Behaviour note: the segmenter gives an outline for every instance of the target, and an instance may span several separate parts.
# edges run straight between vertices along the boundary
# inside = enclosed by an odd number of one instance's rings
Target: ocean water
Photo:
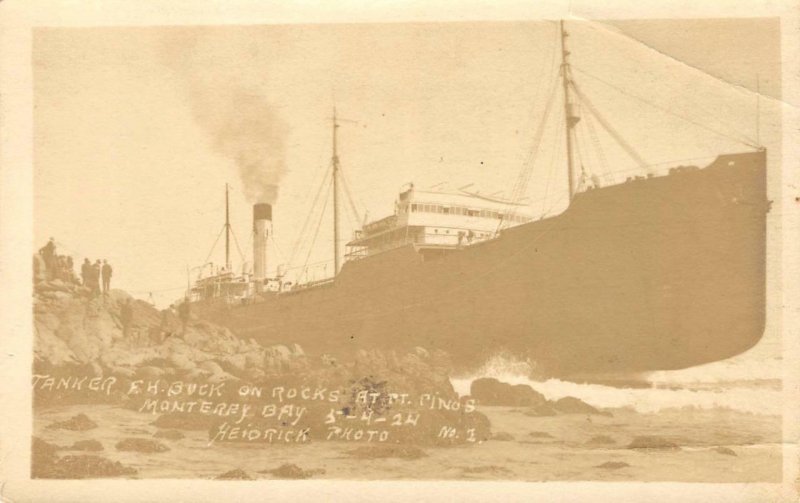
[[[558,379],[538,379],[534,377],[535,362],[522,361],[503,354],[493,356],[474,374],[450,379],[454,387],[461,396],[469,394],[471,381],[481,377],[491,377],[510,384],[527,384],[550,400],[570,396],[578,398],[596,407],[605,408],[627,407],[642,413],[653,413],[665,410],[681,408],[714,409],[727,409],[759,415],[780,415],[782,411],[782,364],[779,338],[765,338],[752,349],[735,357],[717,362],[681,370],[652,372],[644,377],[644,386],[612,385],[574,382]]]

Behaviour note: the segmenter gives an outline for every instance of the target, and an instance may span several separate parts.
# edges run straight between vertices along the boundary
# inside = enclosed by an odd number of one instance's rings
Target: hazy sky
[[[245,258],[249,260],[251,202],[275,195],[254,189],[260,169],[266,183],[280,184],[273,216],[277,247],[270,248],[271,267],[288,260],[330,158],[330,116],[334,102],[343,121],[340,130],[340,159],[359,211],[377,219],[390,213],[399,186],[412,180],[421,188],[447,180],[456,186],[472,183],[484,193],[510,189],[525,165],[533,168],[528,194],[537,212],[563,209],[566,184],[557,101],[541,141],[541,154],[532,159],[533,140],[557,72],[557,30],[554,22],[517,23],[244,26],[161,28],[37,28],[34,39],[35,123],[34,225],[37,247],[53,236],[76,260],[106,258],[115,266],[115,284],[145,298],[150,290],[161,303],[182,295],[188,267],[202,264],[224,222],[224,184],[230,182],[232,222]],[[735,86],[754,88],[758,74],[763,94],[780,97],[780,60],[778,22],[768,20],[672,21],[567,24],[575,79],[592,102],[649,163],[698,158],[748,148],[730,137],[755,139],[755,94]],[[606,164],[598,162],[590,139],[582,144],[584,169],[597,175],[636,167],[600,129]],[[327,219],[314,248],[300,244],[292,266],[331,260],[331,230]],[[760,140],[772,150],[778,134],[775,101],[763,99]],[[247,185],[240,178],[241,166],[249,168]],[[220,244],[211,260],[223,262]],[[346,220],[347,237],[355,223]]]

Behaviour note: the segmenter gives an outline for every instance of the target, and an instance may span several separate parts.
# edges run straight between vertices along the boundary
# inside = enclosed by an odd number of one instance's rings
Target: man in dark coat
[[[94,295],[100,295],[100,285],[101,267],[101,263],[99,259],[92,265],[92,289]]]
[[[55,243],[54,238],[51,237],[46,245],[39,250],[39,252],[43,258],[45,262],[47,273],[48,279],[53,279],[55,276],[56,262],[55,264],[56,251],[56,247]]]
[[[86,287],[91,288],[91,265],[88,258],[85,259],[81,267],[81,272],[82,284]]]
[[[113,270],[104,258],[103,263],[101,270],[103,285],[103,293],[108,294],[110,287],[110,283]]]

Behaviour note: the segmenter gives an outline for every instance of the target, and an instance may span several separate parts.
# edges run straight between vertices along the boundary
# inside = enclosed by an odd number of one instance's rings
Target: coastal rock
[[[160,430],[153,434],[153,438],[162,438],[172,440],[179,440],[185,438],[185,436],[182,432],[175,430]]]
[[[190,381],[195,382],[201,382],[207,380],[212,374],[206,370],[199,368],[194,368],[187,372],[184,376],[184,378]]]
[[[731,456],[738,456],[737,453],[733,450],[727,447],[722,446],[718,446],[713,450],[718,453]]]
[[[208,415],[183,413],[179,412],[161,414],[152,424],[158,428],[167,429],[192,430],[208,430],[216,421],[215,417]]]
[[[133,379],[136,375],[136,370],[128,367],[113,366],[109,368],[109,373],[114,376],[121,377],[127,379]]]
[[[481,405],[490,406],[533,406],[541,404],[546,401],[543,395],[537,392],[527,385],[512,385],[501,382],[493,378],[481,378],[473,381],[470,390],[470,395],[477,400]]]
[[[579,414],[602,415],[610,415],[609,413],[601,411],[577,398],[568,396],[557,400],[555,402],[551,402],[552,408],[561,413],[566,414]]]
[[[237,468],[221,474],[214,479],[218,480],[254,480],[244,470]]]
[[[264,356],[263,351],[256,350],[253,350],[237,356],[243,359],[241,370],[250,369],[258,369],[262,365],[264,360]]]
[[[613,445],[617,443],[612,437],[605,435],[597,435],[589,439],[586,443],[586,445],[593,446],[598,446]]]
[[[73,364],[99,362],[108,373],[130,379],[136,376],[147,380],[176,375],[173,369],[183,374],[194,370],[199,362],[225,358],[231,368],[241,368],[247,356],[235,354],[240,348],[259,355],[262,349],[255,341],[240,341],[230,330],[204,321],[192,321],[185,334],[167,328],[164,341],[164,313],[147,303],[139,300],[132,300],[133,322],[128,337],[123,335],[121,320],[121,308],[131,297],[123,291],[113,290],[107,295],[91,297],[83,287],[67,282],[44,281],[34,285],[34,325],[36,332],[35,350],[36,365],[62,367]],[[216,365],[208,370],[208,375],[222,374]]]
[[[258,473],[269,473],[277,478],[288,479],[306,479],[318,474],[324,473],[324,470],[319,469],[317,470],[305,470],[294,464],[286,463],[275,469],[262,471]]]
[[[49,429],[63,429],[75,431],[83,431],[99,427],[98,425],[84,414],[81,413],[67,420],[53,423],[48,426]]]
[[[252,382],[258,382],[264,379],[266,375],[264,371],[258,368],[251,368],[246,371],[245,378]]]
[[[136,475],[137,471],[118,462],[114,462],[102,457],[91,455],[81,455],[77,456],[71,455],[59,458],[57,454],[58,447],[42,440],[37,437],[33,437],[31,447],[31,478],[68,479],[76,479],[126,476]]]
[[[505,467],[496,465],[485,465],[481,466],[472,466],[463,468],[463,473],[466,475],[477,475],[477,474],[489,476],[492,478],[506,478],[514,474],[513,472]]]
[[[129,451],[147,453],[156,453],[169,451],[171,449],[163,444],[154,440],[138,438],[127,438],[122,440],[115,445],[116,449],[122,451]]]
[[[429,456],[423,450],[416,446],[410,445],[372,444],[374,445],[364,446],[348,451],[347,454],[353,457],[361,459],[378,459],[393,458],[411,460],[418,459]]]
[[[58,458],[57,452],[60,448],[37,437],[33,437],[31,445],[31,476],[34,478],[45,478]]]
[[[680,446],[668,439],[657,436],[636,436],[628,446],[629,449],[656,450],[679,450]]]
[[[610,462],[605,462],[599,465],[596,465],[597,468],[601,468],[611,470],[615,470],[631,466],[627,462],[613,461],[608,461]]]
[[[41,474],[40,478],[74,479],[103,478],[130,476],[137,474],[137,470],[133,468],[125,466],[119,462],[113,462],[103,457],[91,455],[67,455],[59,459]]]
[[[103,445],[99,441],[92,439],[83,440],[75,441],[72,446],[66,449],[67,450],[94,451],[100,451],[104,450]]]
[[[213,374],[206,379],[208,383],[217,384],[229,381],[234,381],[240,379],[235,376],[227,372],[223,371],[222,372]]]
[[[173,367],[179,370],[188,371],[196,368],[195,362],[191,359],[189,354],[181,352],[176,352],[171,353],[169,357],[169,364]]]
[[[227,355],[221,358],[221,365],[223,369],[227,372],[232,374],[236,374],[244,372],[247,365],[247,359],[246,355],[242,354],[235,354],[233,355]]]
[[[199,368],[208,372],[213,375],[225,373],[221,366],[217,362],[209,360],[202,362],[198,365]]]
[[[295,405],[306,410],[302,417],[291,423],[291,429],[298,432],[308,427],[310,440],[337,440],[335,429],[327,419],[332,413],[337,419],[370,417],[372,421],[382,416],[387,425],[394,421],[406,421],[405,426],[391,427],[390,443],[426,445],[454,445],[488,440],[491,436],[489,419],[479,411],[465,412],[467,398],[459,398],[447,376],[416,355],[398,355],[393,352],[364,351],[357,361],[327,365],[322,358],[304,359],[308,369],[302,372],[286,369],[277,375],[269,375],[257,384],[265,390],[284,389],[281,401],[285,406]],[[225,442],[245,442],[248,440],[224,433],[230,427],[231,419],[217,417],[209,431],[209,438]],[[276,417],[258,417],[248,420],[248,428],[263,431],[278,428],[287,428],[287,417]],[[322,389],[338,398],[321,400],[301,399],[303,393],[310,397],[314,389]],[[237,393],[238,386],[226,386],[224,393],[234,394],[224,398],[241,400]],[[393,403],[390,396],[404,394],[412,400],[406,404]],[[443,426],[457,430],[453,435],[440,435]],[[344,432],[346,423],[338,420],[334,424]]]
[[[553,416],[557,415],[557,411],[552,406],[551,402],[544,402],[531,407],[523,412],[525,415],[531,417],[546,417]]]
[[[153,380],[161,378],[165,375],[165,371],[161,368],[154,366],[149,365],[147,366],[141,367],[136,371],[136,376],[142,379],[149,380]]]

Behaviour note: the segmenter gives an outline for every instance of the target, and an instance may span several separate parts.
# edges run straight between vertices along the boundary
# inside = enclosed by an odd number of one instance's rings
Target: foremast
[[[335,106],[333,110],[332,125],[332,181],[333,203],[333,243],[334,265],[334,276],[338,274],[340,267],[340,260],[339,243],[340,241],[338,191],[339,163],[337,143],[337,130],[339,126],[337,120]]]
[[[568,179],[568,191],[569,201],[571,202],[575,193],[573,147],[572,145],[573,141],[574,127],[580,120],[579,116],[575,113],[574,106],[570,99],[570,70],[568,57],[570,53],[566,47],[566,39],[569,35],[564,28],[564,21],[560,20],[560,27],[561,51],[562,60],[560,69],[561,73],[563,89],[563,101],[565,117],[566,150]]]

